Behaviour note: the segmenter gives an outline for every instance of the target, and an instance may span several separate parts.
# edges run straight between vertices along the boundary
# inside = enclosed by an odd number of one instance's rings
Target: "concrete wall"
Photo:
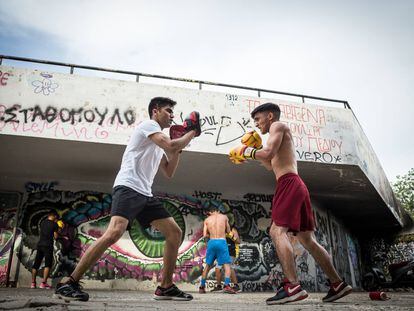
[[[6,134],[103,143],[126,144],[134,126],[147,118],[147,106],[150,99],[156,96],[169,96],[179,103],[176,108],[177,122],[182,122],[182,114],[194,110],[201,111],[203,136],[191,143],[189,151],[208,152],[227,154],[229,148],[238,143],[238,139],[247,131],[252,129],[253,124],[249,114],[255,107],[270,100],[265,98],[249,97],[239,95],[129,82],[26,70],[1,66],[1,71],[10,73],[8,79],[0,89],[0,133]],[[305,161],[346,164],[358,164],[358,155],[355,150],[354,135],[355,128],[352,111],[344,109],[302,104],[278,100],[272,100],[280,105],[282,112],[281,118],[291,129],[295,139],[298,160]]]

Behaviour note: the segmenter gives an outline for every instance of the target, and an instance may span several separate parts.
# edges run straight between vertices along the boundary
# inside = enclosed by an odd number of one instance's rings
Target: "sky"
[[[186,78],[240,85],[344,100],[348,101],[373,147],[390,181],[395,181],[397,175],[405,175],[414,165],[414,124],[412,120],[414,113],[414,0],[319,1],[221,0],[164,1],[158,0],[133,1],[77,0],[66,1],[54,0],[0,0],[0,54],[42,59]]]

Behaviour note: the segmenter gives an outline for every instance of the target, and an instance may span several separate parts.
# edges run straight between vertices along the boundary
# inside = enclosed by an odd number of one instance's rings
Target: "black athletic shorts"
[[[111,212],[111,216],[120,216],[129,220],[128,228],[130,228],[133,220],[136,219],[144,229],[149,227],[152,221],[171,217],[170,213],[165,209],[162,202],[155,198],[143,195],[128,187],[124,186],[116,186],[113,190]]]
[[[53,263],[53,245],[49,246],[37,246],[37,251],[34,263],[32,267],[34,269],[38,270],[40,266],[43,259],[44,257],[45,259],[45,267],[47,267],[51,268]]]

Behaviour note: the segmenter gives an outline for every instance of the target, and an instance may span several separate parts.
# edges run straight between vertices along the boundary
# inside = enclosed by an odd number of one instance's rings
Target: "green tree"
[[[397,175],[397,181],[393,185],[393,189],[403,208],[414,218],[414,168],[411,168],[407,174],[401,176]]]

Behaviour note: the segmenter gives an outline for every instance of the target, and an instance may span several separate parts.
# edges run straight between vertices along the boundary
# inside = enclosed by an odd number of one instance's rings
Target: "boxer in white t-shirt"
[[[110,223],[105,233],[88,248],[71,275],[67,281],[58,285],[56,290],[55,295],[66,300],[76,300],[87,301],[90,296],[79,287],[79,281],[83,275],[102,255],[111,245],[117,242],[135,219],[145,228],[152,226],[161,232],[166,239],[163,259],[164,263],[162,280],[155,292],[154,299],[161,300],[193,300],[192,296],[180,290],[173,284],[172,279],[182,234],[180,228],[159,200],[154,198],[151,189],[154,178],[159,168],[169,178],[174,175],[179,161],[181,150],[188,145],[192,138],[201,134],[199,113],[194,111],[184,121],[184,134],[179,138],[171,139],[161,131],[171,126],[174,117],[173,110],[176,102],[168,98],[156,97],[150,101],[148,109],[150,120],[143,121],[135,129],[125,150],[122,160],[122,164],[114,183]]]

